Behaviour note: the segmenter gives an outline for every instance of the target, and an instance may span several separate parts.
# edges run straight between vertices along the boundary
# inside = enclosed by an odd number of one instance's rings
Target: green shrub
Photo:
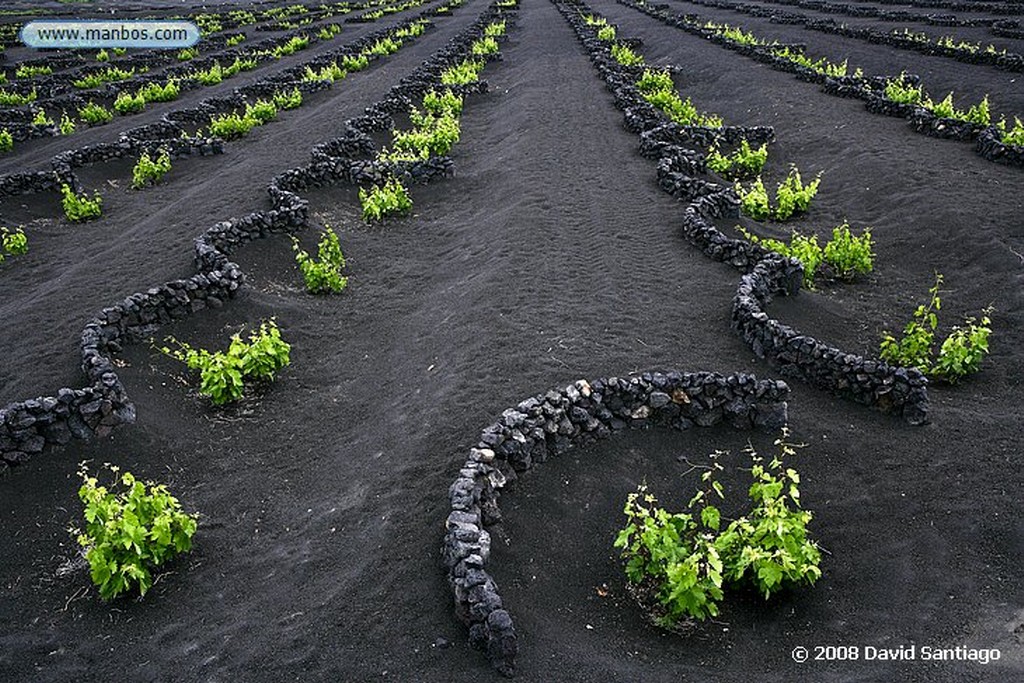
[[[140,112],[144,110],[146,103],[145,98],[140,94],[133,95],[127,92],[121,92],[114,101],[113,107],[118,114],[125,115]]]
[[[788,433],[785,429],[776,443],[781,452],[766,465],[752,448],[747,449],[752,461],[751,476],[753,480],[748,492],[751,510],[721,529],[722,515],[712,500],[725,498],[723,487],[714,477],[724,468],[717,462],[722,453],[716,451],[701,478],[702,486],[690,500],[684,513],[668,513],[643,485],[628,497],[624,511],[629,521],[614,543],[622,551],[627,579],[640,593],[653,595],[658,603],[658,622],[668,627],[687,617],[702,620],[718,614],[725,587],[752,584],[767,599],[785,587],[814,583],[821,575],[819,546],[808,537],[807,527],[813,514],[800,508],[799,473],[783,464],[785,459],[795,454],[794,445],[787,442]]]
[[[2,247],[2,252],[0,252],[0,263],[4,260],[6,256],[11,256],[22,255],[28,252],[28,241],[23,229],[19,227],[12,231],[5,227],[0,228],[0,247]]]
[[[1015,116],[1015,124],[1012,129],[1008,130],[1004,118],[998,123],[1000,141],[1005,145],[1024,146],[1024,122],[1019,118]]]
[[[497,54],[499,51],[499,46],[494,37],[486,36],[474,42],[471,46],[471,54],[476,55],[484,55]]]
[[[133,169],[132,188],[139,189],[157,182],[171,170],[171,157],[166,149],[161,149],[158,157],[154,160],[145,151],[141,156]]]
[[[477,60],[467,59],[451,67],[442,72],[440,80],[442,85],[465,85],[473,83],[479,80],[479,75],[485,65],[482,60]]]
[[[77,127],[74,121],[68,116],[66,112],[63,112],[59,126],[60,133],[65,136],[74,133]]]
[[[330,24],[320,29],[317,35],[319,39],[325,41],[331,39],[341,32],[342,28],[340,24]]]
[[[920,104],[924,98],[923,91],[921,86],[912,86],[906,79],[906,74],[902,73],[899,78],[887,81],[884,91],[885,97],[894,102],[902,104]]]
[[[598,28],[596,35],[599,40],[610,42],[615,41],[616,37],[616,29],[614,26],[606,25]]]
[[[190,73],[189,77],[196,80],[206,86],[211,86],[223,82],[224,74],[219,62],[216,62],[206,69]]]
[[[32,122],[32,125],[39,126],[51,126],[55,125],[54,121],[48,117],[44,109],[41,108],[37,110]]]
[[[104,70],[90,74],[74,81],[73,85],[79,89],[95,88],[109,82],[128,80],[135,75],[136,71],[134,68],[126,70],[111,66]]]
[[[259,121],[254,118],[241,116],[236,112],[232,112],[234,113],[211,117],[209,128],[211,135],[227,139],[232,139],[241,137],[245,135],[254,127],[259,125]]]
[[[443,93],[439,94],[433,89],[425,94],[423,98],[422,103],[424,110],[430,114],[437,117],[448,115],[457,117],[461,114],[463,107],[463,101],[462,97],[455,94],[450,90],[446,89]]]
[[[369,59],[364,55],[360,54],[354,56],[346,55],[341,58],[341,65],[342,69],[348,72],[356,72],[367,68],[369,64]]]
[[[190,549],[197,526],[198,515],[184,513],[177,499],[169,493],[164,485],[139,481],[128,471],[118,477],[118,467],[107,466],[115,478],[110,487],[99,485],[97,478],[90,475],[84,462],[78,471],[83,483],[78,494],[84,506],[85,531],[74,530],[78,544],[84,548],[93,583],[99,587],[101,597],[108,600],[137,588],[143,597],[154,582],[151,572],[175,556]]]
[[[812,585],[821,577],[821,551],[817,544],[808,538],[807,526],[813,517],[811,512],[801,509],[799,490],[800,478],[795,470],[784,466],[784,459],[795,455],[795,446],[785,442],[788,432],[784,431],[783,437],[775,442],[781,452],[766,465],[751,447],[747,449],[752,459],[751,477],[753,481],[747,494],[754,506],[749,514],[733,521],[715,541],[725,568],[724,578],[733,583],[749,583],[767,598],[789,586]]]
[[[376,41],[373,45],[361,53],[367,56],[386,56],[398,51],[402,45],[401,41],[386,37]]]
[[[935,338],[941,304],[939,293],[944,277],[937,273],[935,284],[929,291],[930,299],[928,305],[919,305],[909,323],[905,326],[902,338],[898,340],[887,331],[883,332],[880,353],[882,359],[894,364],[906,367],[914,367],[927,374],[954,383],[963,377],[979,370],[981,361],[989,351],[990,321],[991,307],[983,310],[980,322],[973,317],[966,318],[963,327],[955,325],[940,347],[938,357],[933,361]]]
[[[339,293],[347,287],[348,278],[342,275],[345,263],[337,234],[328,226],[325,227],[318,245],[318,253],[317,258],[313,258],[309,253],[301,249],[298,238],[293,237],[293,249],[308,292],[313,293]]]
[[[236,57],[230,65],[223,68],[223,73],[225,78],[233,77],[233,76],[242,71],[249,71],[255,69],[258,65],[257,59],[251,58],[242,58]]]
[[[175,80],[171,79],[163,85],[154,82],[146,84],[139,89],[137,95],[142,98],[144,102],[163,102],[172,101],[178,98],[180,94],[180,88]]]
[[[302,80],[307,82],[316,81],[328,81],[332,82],[346,78],[347,73],[340,68],[336,62],[332,62],[331,64],[322,68],[318,71],[307,66]]]
[[[309,38],[306,36],[294,36],[285,43],[274,48],[270,54],[279,60],[281,57],[293,54],[298,51],[307,48],[309,44]]]
[[[273,104],[279,109],[284,110],[288,110],[298,108],[302,103],[302,92],[296,87],[289,92],[281,91],[275,91],[272,100]]]
[[[198,48],[194,47],[191,47],[180,50],[177,54],[177,61],[189,61],[193,59],[198,56]]]
[[[18,78],[31,78],[40,75],[48,75],[52,73],[52,67],[45,65],[41,65],[37,66],[24,64],[16,68],[15,75]]]
[[[244,118],[257,120],[257,125],[262,125],[276,118],[277,114],[277,109],[273,102],[259,99],[254,103],[250,104],[246,104],[246,106]]]
[[[113,52],[115,56],[122,56],[126,54],[127,49],[122,47],[123,48],[113,48]]]
[[[964,322],[964,326],[954,326],[940,348],[938,356],[931,373],[953,384],[963,377],[978,371],[982,360],[989,351],[988,339],[991,333],[990,321],[991,307],[984,310],[980,321],[973,317],[967,317]]]
[[[625,45],[620,43],[614,43],[611,47],[611,53],[613,58],[619,63],[625,66],[638,66],[644,63],[643,57],[635,53],[632,49]]]
[[[99,217],[101,213],[102,198],[97,191],[91,199],[85,194],[77,195],[67,184],[63,184],[61,188],[62,198],[62,206],[68,219],[74,222],[81,222]]]
[[[106,49],[100,49],[95,56],[96,61],[101,62],[107,62],[110,60],[110,56]]]
[[[850,280],[859,275],[866,275],[873,270],[874,255],[870,229],[865,229],[859,237],[853,235],[848,224],[844,224],[833,228],[832,238],[825,246],[823,252],[824,262],[830,266],[838,278]]]
[[[226,39],[225,43],[226,47],[233,47],[238,45],[246,40],[246,34],[237,34]]]
[[[935,103],[929,98],[925,98],[921,105],[932,112],[935,116],[986,126],[990,125],[991,120],[988,97],[984,97],[982,101],[965,111],[958,110],[954,105],[952,91],[941,102]]]
[[[506,30],[506,21],[504,20],[498,22],[493,22],[485,27],[484,32],[484,36],[493,37],[497,37],[505,34]]]
[[[364,220],[369,221],[383,221],[389,214],[405,214],[412,208],[412,201],[406,189],[397,178],[391,178],[383,186],[373,185],[371,189],[360,188],[359,195]]]
[[[421,159],[426,159],[433,155],[445,155],[460,138],[460,125],[458,117],[448,114],[437,116],[426,114],[421,114],[414,108],[410,115],[415,127],[412,131],[393,130],[393,142],[395,149]]]
[[[24,95],[0,89],[0,106],[20,106],[35,101],[38,97],[36,88],[33,88],[31,92]]]
[[[204,349],[197,349],[171,338],[167,339],[179,347],[173,350],[166,346],[160,349],[163,353],[184,363],[191,369],[200,371],[200,394],[209,398],[214,405],[223,405],[243,397],[246,379],[271,380],[279,370],[290,363],[290,345],[281,338],[279,329],[273,319],[262,323],[258,331],[251,333],[247,342],[238,334],[233,335],[227,351],[210,352]]]
[[[807,210],[820,185],[820,177],[815,178],[810,184],[804,185],[798,169],[794,166],[787,177],[777,188],[774,208],[770,205],[767,191],[759,175],[749,188],[744,188],[737,182],[736,190],[740,200],[742,213],[756,220],[764,220],[770,218],[783,222],[796,214]]]
[[[113,114],[103,106],[91,101],[77,111],[80,119],[91,125],[100,125],[108,122],[113,119]]]
[[[776,201],[777,205],[774,214],[775,219],[783,221],[795,214],[805,212],[808,208],[811,201],[816,194],[820,183],[820,177],[815,178],[812,182],[805,186],[802,181],[800,174],[796,167],[793,167],[785,180],[779,185],[776,195]]]
[[[13,136],[8,129],[2,129],[0,132],[0,153],[10,152],[14,146],[14,141]]]
[[[636,81],[636,85],[644,99],[667,115],[669,119],[681,125],[691,125],[709,127],[721,127],[723,122],[719,116],[699,112],[690,99],[682,100],[677,91],[669,73],[664,71],[645,69],[643,75]]]
[[[767,191],[760,176],[758,176],[749,188],[744,188],[737,182],[735,188],[741,203],[741,213],[755,220],[767,220],[772,214]]]
[[[768,153],[767,142],[756,149],[752,148],[746,139],[742,139],[738,148],[730,154],[723,156],[716,147],[711,149],[707,157],[707,167],[727,179],[732,180],[751,177],[760,173],[767,159]]]

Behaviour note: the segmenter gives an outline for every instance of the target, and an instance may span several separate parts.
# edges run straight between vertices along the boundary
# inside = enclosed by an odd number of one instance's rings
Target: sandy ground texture
[[[438,555],[449,485],[482,428],[521,399],[574,380],[665,368],[776,375],[728,329],[737,271],[704,258],[679,235],[680,204],[657,188],[654,172],[565,21],[547,0],[523,0],[519,25],[485,74],[492,91],[467,102],[454,178],[413,190],[414,215],[379,227],[362,224],[354,191],[341,187],[308,192],[314,224],[337,228],[349,263],[350,288],[337,298],[305,295],[286,237],[269,238],[236,252],[250,283],[235,301],[159,330],[196,345],[223,346],[232,331],[274,315],[293,348],[293,363],[272,386],[226,412],[199,401],[180,367],[143,344],[126,348],[120,374],[138,407],[138,422],[106,439],[38,456],[0,481],[0,679],[15,681],[371,681],[463,681],[498,680],[456,619]],[[645,480],[666,505],[684,504],[695,480],[687,465],[715,449],[729,449],[737,465],[748,439],[766,454],[775,435],[718,430],[630,433],[539,466],[503,496],[505,522],[494,531],[493,571],[520,633],[519,681],[1009,681],[1024,675],[1024,587],[1019,570],[1024,549],[1024,494],[1020,472],[1024,219],[1022,171],[986,162],[967,145],[918,136],[900,120],[886,118],[607,0],[593,0],[623,36],[642,37],[648,63],[678,65],[681,92],[732,124],[771,125],[777,130],[766,177],[777,182],[792,163],[824,180],[816,205],[795,227],[824,234],[843,219],[875,231],[878,266],[866,281],[777,301],[770,310],[786,323],[850,352],[875,352],[880,330],[900,327],[940,271],[946,275],[946,321],[995,305],[992,351],[981,373],[955,388],[932,388],[932,424],[918,429],[794,382],[790,410],[805,505],[816,513],[811,530],[826,550],[821,583],[770,602],[742,593],[686,637],[648,625],[629,596],[613,545],[626,495]],[[306,161],[312,145],[332,134],[484,9],[472,0],[421,41],[233,145],[224,157],[185,162],[141,198],[127,191],[125,167],[101,221],[73,228],[43,196],[0,203],[4,215],[43,220],[28,255],[0,265],[5,401],[78,384],[76,336],[87,317],[125,293],[190,273],[191,239],[212,222],[267,206],[263,187],[275,173]],[[201,519],[193,552],[169,566],[145,600],[100,601],[66,529],[80,518],[76,464],[109,462],[164,483]],[[792,661],[793,648],[835,645],[911,646],[999,648],[999,663]],[[969,84],[998,98],[1007,75],[976,68]],[[906,55],[871,47],[899,73]],[[89,169],[97,186],[117,168]],[[788,227],[767,225],[759,232],[783,236]]]

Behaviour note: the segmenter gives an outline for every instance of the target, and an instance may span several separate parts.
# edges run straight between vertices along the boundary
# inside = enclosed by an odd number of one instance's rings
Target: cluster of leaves
[[[6,257],[11,256],[22,255],[28,252],[28,244],[27,237],[21,227],[11,231],[6,226],[0,229],[0,264],[4,261]]]
[[[288,110],[298,108],[302,103],[302,95],[300,90],[296,87],[289,91],[275,91],[272,100],[274,106],[281,110]]]
[[[499,51],[499,46],[495,38],[490,36],[484,36],[472,44],[470,52],[474,55],[486,55],[497,54]]]
[[[80,119],[91,125],[98,125],[106,123],[113,119],[113,114],[103,106],[91,101],[77,111]]]
[[[258,63],[256,59],[252,58],[244,58],[236,57],[231,64],[222,68],[222,73],[224,78],[230,78],[242,71],[249,71],[255,68]]]
[[[753,46],[764,44],[761,40],[756,37],[752,32],[746,32],[740,28],[731,26],[727,24],[716,24],[712,22],[707,22],[704,27],[715,31],[717,35],[723,36],[730,41],[740,45]]]
[[[77,127],[74,121],[70,118],[66,112],[62,112],[61,122],[60,120],[59,128],[61,135],[71,135],[75,131]]]
[[[991,307],[984,309],[980,320],[973,317],[965,318],[963,326],[954,326],[935,356],[935,332],[938,326],[938,313],[941,309],[941,299],[939,293],[944,277],[937,273],[935,284],[929,291],[930,299],[927,305],[919,305],[909,323],[905,326],[902,338],[897,339],[887,331],[883,332],[880,353],[882,359],[898,365],[917,368],[925,373],[952,383],[967,375],[978,371],[982,360],[989,351],[990,322]]]
[[[56,124],[52,119],[48,117],[44,109],[41,108],[37,110],[31,123],[35,126],[52,126]]]
[[[306,36],[294,36],[285,43],[274,48],[270,53],[274,57],[278,59],[284,56],[290,55],[300,50],[306,49],[309,44],[309,38]]]
[[[373,56],[386,56],[396,52],[402,47],[402,41],[387,37],[378,40],[371,46],[365,49],[362,53],[368,57]]]
[[[759,174],[767,161],[768,151],[767,143],[762,144],[759,148],[752,148],[750,144],[746,139],[742,139],[738,148],[728,155],[723,155],[716,146],[711,149],[706,157],[707,167],[726,179],[732,180],[749,178]]]
[[[392,177],[382,185],[374,184],[370,189],[360,188],[359,195],[363,218],[368,222],[373,221],[382,222],[388,215],[407,213],[412,207],[413,203],[406,189],[397,178]]]
[[[237,34],[226,39],[225,44],[226,47],[233,47],[238,45],[246,40],[246,34]]]
[[[189,61],[193,59],[198,56],[198,48],[192,47],[184,48],[177,53],[177,61]]]
[[[116,67],[108,67],[107,69],[87,75],[72,82],[74,86],[81,89],[91,88],[95,88],[109,82],[113,82],[127,80],[133,77],[136,72],[134,68],[126,70]]]
[[[151,158],[147,151],[143,153],[133,169],[132,188],[139,189],[157,182],[171,170],[171,157],[166,149],[161,149],[159,154],[155,160]]]
[[[166,486],[137,480],[131,473],[126,472],[118,477],[119,468],[107,465],[114,478],[110,488],[100,485],[97,478],[89,474],[86,464],[82,463],[79,474],[83,481],[78,494],[84,506],[85,530],[72,530],[79,545],[84,548],[93,583],[99,588],[102,598],[109,600],[137,588],[142,597],[153,584],[152,571],[173,557],[190,549],[197,526],[198,515],[183,512],[178,500],[168,492]]]
[[[28,93],[23,95],[15,92],[9,92],[0,88],[0,106],[20,106],[35,101],[38,95],[35,87]]]
[[[743,188],[740,183],[736,183],[736,190],[740,200],[743,214],[756,220],[772,219],[783,222],[796,214],[807,210],[820,185],[820,175],[805,186],[797,168],[793,167],[784,181],[778,186],[775,196],[775,207],[771,205],[767,191],[759,175],[749,188]]]
[[[839,64],[830,62],[824,57],[814,60],[807,56],[801,49],[789,46],[785,46],[780,49],[775,50],[774,54],[797,65],[832,78],[848,76],[848,59]],[[863,71],[859,68],[852,74],[858,78],[863,75]]]
[[[450,115],[458,117],[461,113],[463,108],[463,101],[462,97],[454,93],[449,89],[445,89],[440,95],[436,90],[432,89],[423,96],[422,105],[426,112],[436,117]]]
[[[324,41],[333,39],[336,35],[340,33],[342,29],[341,24],[333,23],[323,27],[316,33],[319,40]]]
[[[636,85],[644,99],[663,112],[673,121],[681,125],[698,126],[713,128],[720,128],[724,123],[719,116],[700,112],[693,104],[689,97],[683,101],[676,90],[670,74],[666,71],[646,69],[643,74],[637,81]]]
[[[607,42],[612,42],[616,40],[616,29],[614,26],[607,25],[599,27],[596,33],[598,39]]]
[[[194,348],[173,338],[166,340],[179,346],[176,350],[165,346],[160,349],[163,353],[186,364],[188,368],[200,372],[200,394],[209,398],[214,405],[222,405],[240,399],[244,393],[246,380],[268,381],[273,379],[276,373],[290,363],[290,345],[282,339],[275,320],[262,322],[258,331],[251,332],[247,342],[237,333],[233,335],[227,351],[211,351]]]
[[[929,110],[936,116],[986,126],[991,125],[991,117],[989,103],[987,95],[977,104],[971,106],[966,111],[957,109],[954,105],[952,91],[940,102],[936,103],[928,97],[921,102],[921,106]]]
[[[62,206],[68,219],[74,222],[81,222],[99,217],[101,213],[102,198],[97,191],[91,199],[84,193],[80,195],[76,194],[67,184],[63,184],[61,188],[62,198]]]
[[[784,459],[795,454],[795,446],[787,442],[787,430],[776,442],[781,452],[767,464],[750,447],[752,483],[747,493],[752,507],[746,515],[733,520],[722,530],[722,515],[713,498],[724,499],[723,487],[714,477],[722,468],[718,461],[721,453],[712,454],[712,464],[701,476],[703,486],[689,502],[685,513],[668,513],[643,486],[629,496],[624,509],[628,522],[615,541],[626,562],[625,573],[630,583],[652,589],[661,607],[659,621],[668,627],[687,617],[701,620],[718,615],[724,587],[752,585],[767,598],[787,587],[814,583],[820,576],[821,550],[809,537],[807,527],[813,515],[800,507],[799,473],[784,464]]]
[[[18,66],[15,72],[15,76],[20,79],[23,78],[30,78],[41,75],[48,75],[52,73],[52,67],[45,65],[35,65],[23,64]]]
[[[293,236],[293,249],[308,292],[313,293],[339,293],[345,289],[349,279],[341,274],[345,266],[345,259],[341,250],[338,236],[329,226],[325,226],[320,240],[318,244],[318,254],[316,259],[300,247],[299,240]]]
[[[902,104],[920,104],[924,99],[923,88],[919,85],[915,87],[907,80],[905,72],[901,74],[898,78],[887,80],[884,92],[885,97],[894,102]]]
[[[394,130],[392,135],[395,152],[388,157],[393,160],[404,160],[427,159],[431,156],[439,156],[447,154],[460,137],[460,122],[457,114],[450,111],[443,111],[437,114],[417,111],[414,107],[409,114],[414,127],[409,130]]]
[[[638,66],[644,64],[644,58],[640,55],[636,53],[628,46],[622,43],[616,42],[611,46],[610,51],[613,58],[620,64],[624,66]]]
[[[321,81],[328,81],[332,82],[344,79],[347,74],[345,70],[338,66],[337,62],[333,62],[319,70],[315,70],[309,66],[306,66],[305,72],[302,80],[306,82]]]
[[[14,146],[14,138],[8,129],[2,129],[0,132],[0,153],[4,153],[12,150]]]
[[[215,61],[211,66],[204,70],[198,70],[188,74],[189,78],[193,79],[206,86],[210,86],[218,84],[222,82],[224,78],[224,73],[220,63]]]
[[[151,102],[164,102],[176,100],[180,93],[180,88],[176,81],[172,79],[161,85],[154,82],[148,83],[140,88],[137,93],[146,103]]]
[[[254,103],[247,104],[243,115],[238,112],[212,117],[209,126],[209,130],[212,135],[226,139],[232,139],[244,136],[253,128],[264,124],[275,118],[277,114],[277,107],[274,101],[258,100]],[[283,95],[281,99],[290,99],[292,95]],[[301,94],[299,102],[301,103]]]
[[[1015,116],[1015,125],[1008,131],[1005,119],[1001,119],[997,127],[999,130],[1000,141],[1005,145],[1024,146],[1024,122],[1019,118]]]
[[[819,244],[817,235],[806,236],[796,231],[792,232],[789,244],[780,240],[761,238],[739,227],[744,237],[756,244],[760,244],[770,251],[801,261],[804,267],[804,287],[813,291],[816,277],[824,270],[827,277],[850,281],[859,275],[865,275],[873,270],[874,256],[870,229],[865,229],[860,236],[855,236],[850,229],[848,223],[833,228],[832,237],[823,247]]]
[[[342,69],[348,72],[355,72],[360,71],[368,67],[369,63],[369,59],[366,55],[361,54],[357,55],[342,55],[341,62]]]
[[[133,94],[126,92],[121,92],[115,99],[113,106],[114,110],[119,114],[124,115],[141,112],[146,107],[146,99],[140,94]]]
[[[488,24],[484,29],[484,36],[491,37],[499,37],[505,34],[507,28],[505,19]]]
[[[100,49],[95,56],[96,61],[101,62],[108,62],[110,59],[110,55],[106,49]]]
[[[415,22],[406,27],[400,29],[394,32],[394,37],[400,40],[407,38],[416,37],[420,36],[426,31],[426,27],[430,24],[429,20],[423,19]]]
[[[475,82],[479,80],[479,75],[486,64],[481,60],[467,59],[447,69],[441,73],[440,82],[444,85],[467,85]]]

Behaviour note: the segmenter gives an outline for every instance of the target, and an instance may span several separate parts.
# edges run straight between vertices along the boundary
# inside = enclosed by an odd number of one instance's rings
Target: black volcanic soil
[[[453,179],[414,189],[414,215],[382,226],[364,226],[352,191],[339,188],[308,193],[314,220],[337,228],[349,263],[350,289],[335,298],[303,294],[287,238],[269,238],[236,253],[250,283],[235,301],[159,331],[205,347],[221,346],[238,327],[275,315],[293,349],[293,363],[272,386],[227,412],[207,408],[183,382],[183,369],[141,344],[125,350],[121,375],[138,407],[138,422],[108,438],[39,456],[0,481],[0,680],[30,681],[447,681],[498,680],[481,654],[469,648],[437,560],[448,486],[481,428],[524,397],[576,380],[666,367],[777,376],[728,329],[737,272],[702,256],[678,234],[679,204],[656,187],[654,173],[568,27],[547,0],[523,0],[519,26],[485,74],[492,91],[467,103]],[[774,435],[724,430],[628,434],[548,463],[524,477],[502,498],[506,522],[494,531],[493,570],[520,632],[519,681],[1009,681],[1024,675],[1024,652],[1016,634],[1024,619],[1020,380],[1024,367],[1022,171],[985,162],[966,145],[925,138],[895,119],[884,118],[607,0],[594,3],[627,36],[641,36],[649,63],[679,63],[681,92],[730,123],[776,126],[767,176],[776,181],[792,162],[824,178],[816,205],[795,227],[823,234],[842,219],[875,229],[877,269],[867,281],[778,301],[771,310],[787,323],[849,351],[874,352],[880,330],[900,326],[940,271],[947,275],[946,322],[994,304],[992,352],[981,373],[955,388],[932,388],[932,425],[917,429],[794,382],[789,414],[795,438],[808,444],[796,459],[816,538],[828,551],[820,584],[768,604],[747,594],[726,602],[722,615],[682,638],[649,626],[627,595],[612,545],[626,495],[645,479],[665,504],[683,503],[693,489],[684,464],[720,447],[738,453],[749,439],[766,454]],[[87,316],[130,291],[188,273],[192,238],[212,222],[265,206],[263,188],[274,173],[296,164],[484,8],[472,0],[422,41],[233,146],[225,157],[181,164],[164,184],[139,195],[110,189],[110,212],[98,223],[71,228],[44,197],[24,197],[0,207],[50,221],[30,236],[32,253],[0,264],[5,357],[3,398],[13,400],[77,383],[76,335]],[[203,513],[193,552],[173,564],[145,600],[100,601],[65,529],[80,517],[75,469],[83,459],[112,463],[167,484],[188,509]],[[999,663],[792,662],[797,645],[999,647]],[[971,82],[996,97],[1005,74],[978,68]],[[761,233],[783,235],[787,226],[766,226]]]

